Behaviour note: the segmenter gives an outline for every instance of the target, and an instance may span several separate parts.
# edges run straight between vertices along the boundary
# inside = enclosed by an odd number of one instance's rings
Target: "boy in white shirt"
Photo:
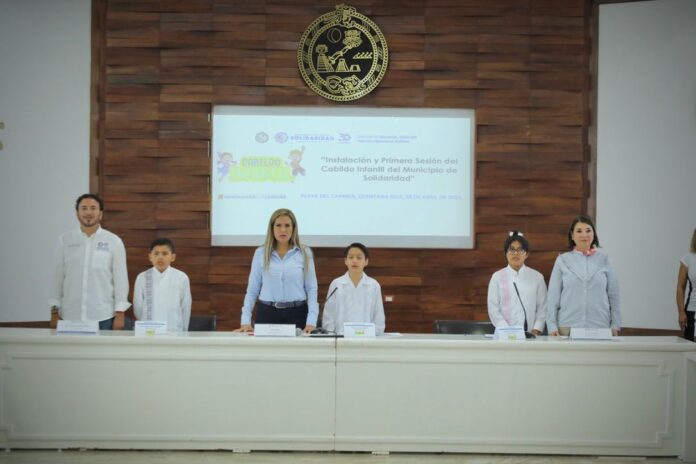
[[[188,331],[192,302],[189,279],[185,273],[170,266],[176,259],[174,244],[169,238],[157,238],[150,244],[149,258],[153,267],[139,274],[136,279],[133,300],[135,319],[153,321],[167,321],[167,331],[174,332]]]
[[[371,278],[363,272],[369,261],[369,253],[367,247],[360,243],[351,243],[345,250],[345,263],[349,271],[342,276],[333,280],[329,287],[325,304],[322,322],[325,330],[342,334],[344,322],[366,322],[375,323],[376,334],[383,334],[385,327],[385,318],[380,285],[375,279]]]

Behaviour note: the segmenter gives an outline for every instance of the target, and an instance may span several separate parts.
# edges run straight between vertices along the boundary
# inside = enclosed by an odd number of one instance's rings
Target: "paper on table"
[[[570,335],[571,340],[610,340],[614,337],[610,328],[571,328]]]
[[[147,336],[162,335],[167,334],[167,321],[135,321],[134,332],[134,336]]]
[[[80,334],[95,335],[99,333],[99,323],[96,321],[77,321],[59,320],[56,329],[56,333]]]
[[[256,324],[254,327],[254,336],[261,337],[267,336],[268,337],[296,337],[297,333],[295,324]]]
[[[512,341],[525,341],[526,339],[523,327],[496,327],[494,335],[494,339],[497,341],[507,342]]]
[[[363,323],[346,322],[344,325],[344,338],[371,338],[376,336],[376,331],[374,323]]]

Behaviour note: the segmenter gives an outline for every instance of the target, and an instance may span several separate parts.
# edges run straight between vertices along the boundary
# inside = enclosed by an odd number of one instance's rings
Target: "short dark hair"
[[[509,235],[504,244],[503,250],[506,254],[513,242],[519,242],[521,247],[527,254],[530,250],[529,241],[522,235],[522,233],[516,230],[512,230],[514,231],[509,232]]]
[[[155,247],[160,246],[166,246],[170,249],[171,253],[175,253],[175,247],[172,240],[171,239],[162,237],[163,238],[157,238],[153,240],[150,244],[149,250],[151,253]]]
[[[350,250],[352,248],[359,248],[363,253],[366,259],[368,260],[369,256],[368,248],[364,245],[362,243],[354,242],[347,246],[344,251],[344,257],[347,258]]]
[[[591,244],[591,248],[600,247],[596,228],[592,220],[589,216],[585,215],[579,215],[574,218],[569,229],[568,234],[568,249],[570,250],[574,249],[576,245],[573,240],[572,237],[575,225],[579,223],[582,223],[590,225],[593,231],[593,240]]]
[[[100,211],[104,211],[104,203],[102,199],[96,194],[91,193],[87,193],[79,196],[76,201],[75,206],[76,211],[79,210],[79,206],[81,202],[82,201],[86,199],[90,199],[94,200],[98,202],[100,207]]]

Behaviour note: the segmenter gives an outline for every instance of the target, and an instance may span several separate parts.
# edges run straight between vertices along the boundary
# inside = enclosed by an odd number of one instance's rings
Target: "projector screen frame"
[[[324,116],[328,112],[331,116],[346,117],[373,116],[414,118],[419,117],[442,118],[465,117],[468,121],[468,134],[469,148],[467,166],[469,175],[466,193],[469,197],[468,214],[464,213],[470,229],[468,236],[421,235],[416,236],[400,235],[351,234],[348,241],[363,241],[367,246],[379,248],[423,249],[475,249],[475,225],[476,135],[476,126],[475,109],[449,108],[343,107],[264,106],[226,105],[213,105],[211,116],[211,141],[210,145],[211,173],[211,212],[210,217],[211,247],[245,247],[260,246],[264,242],[268,218],[275,208],[265,211],[265,221],[259,225],[259,233],[234,235],[232,239],[228,236],[214,234],[215,210],[213,206],[215,199],[215,170],[216,158],[215,117],[220,115],[283,116],[299,115],[306,116]],[[302,230],[303,219],[298,215],[298,224],[303,243],[315,247],[343,247],[347,244],[346,235],[315,235]],[[288,207],[298,214],[292,205]]]

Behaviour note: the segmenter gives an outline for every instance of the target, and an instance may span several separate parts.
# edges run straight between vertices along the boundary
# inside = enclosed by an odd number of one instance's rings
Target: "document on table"
[[[136,321],[134,328],[134,336],[148,336],[163,335],[167,334],[167,321]]]
[[[56,333],[63,334],[76,334],[97,335],[99,332],[99,323],[96,321],[77,321],[59,320],[56,329]]]

